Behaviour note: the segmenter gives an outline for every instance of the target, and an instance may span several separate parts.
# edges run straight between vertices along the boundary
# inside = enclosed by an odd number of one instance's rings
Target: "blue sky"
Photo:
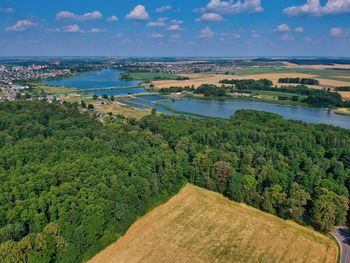
[[[0,56],[31,55],[61,55],[78,56],[82,55],[95,56],[103,55],[110,56],[335,56],[350,57],[350,0],[189,0],[185,1],[167,0],[163,1],[157,0],[41,0],[0,0]]]

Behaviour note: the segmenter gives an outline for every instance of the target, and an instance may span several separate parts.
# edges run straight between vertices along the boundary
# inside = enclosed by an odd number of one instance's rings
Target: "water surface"
[[[245,109],[270,112],[278,114],[286,119],[299,120],[308,123],[323,123],[342,127],[346,128],[350,128],[350,116],[341,115],[330,112],[324,109],[301,107],[295,107],[255,101],[234,99],[217,100],[182,99],[184,100],[169,101],[161,102],[162,105],[168,106],[178,111],[183,111],[191,113],[199,114],[211,117],[229,118],[231,116],[238,110]]]
[[[52,80],[47,81],[46,84],[52,86],[59,86],[76,88],[81,89],[92,89],[103,88],[118,87],[137,86],[141,81],[131,81],[119,80],[119,77],[122,71],[113,69],[104,69],[106,70],[88,72],[82,73],[77,76],[60,79]]]

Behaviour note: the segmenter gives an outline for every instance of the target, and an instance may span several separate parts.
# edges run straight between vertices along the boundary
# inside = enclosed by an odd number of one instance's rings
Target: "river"
[[[138,104],[135,108],[142,109],[141,103],[146,108],[153,107],[160,111],[168,114],[177,115],[168,109],[158,105],[158,106],[153,103],[159,103],[162,105],[170,107],[177,111],[185,112],[213,117],[228,118],[234,114],[237,110],[243,109],[247,109],[270,112],[278,114],[287,119],[300,120],[309,123],[323,123],[346,128],[350,128],[350,116],[340,115],[328,111],[324,109],[301,107],[295,107],[256,101],[252,100],[230,99],[219,100],[215,99],[208,99],[204,100],[198,99],[183,99],[174,101],[168,100],[158,96],[144,96],[140,99],[131,99],[130,106]],[[105,70],[83,73],[77,76],[61,79],[47,81],[46,84],[53,86],[60,86],[76,88],[83,90],[90,90],[86,92],[93,94],[102,95],[119,95],[138,94],[148,92],[143,87],[137,86],[141,81],[130,81],[118,80],[122,71],[111,69],[105,69]]]
[[[131,81],[119,80],[119,76],[123,72],[118,70],[112,69],[104,69],[106,70],[87,72],[83,73],[76,76],[66,78],[51,80],[47,81],[45,84],[51,86],[55,86],[75,88],[83,90],[85,89],[89,89],[89,93],[93,94],[102,95],[104,94],[109,95],[123,95],[144,93],[145,89],[137,85],[141,82],[139,81]],[[110,88],[112,89],[105,89]]]

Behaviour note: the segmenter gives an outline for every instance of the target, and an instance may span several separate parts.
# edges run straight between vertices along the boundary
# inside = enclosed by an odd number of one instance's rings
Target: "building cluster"
[[[194,63],[182,62],[184,63],[178,62],[171,63],[169,62],[160,63],[152,62],[135,62],[133,63],[128,63],[120,66],[123,69],[132,72],[162,72],[172,74],[185,74],[207,72],[219,72],[223,73],[227,72],[231,72],[245,68],[247,67],[232,63],[223,64],[217,63],[200,63],[192,62]]]
[[[18,96],[18,95],[22,95],[24,96],[27,90],[31,89],[30,88],[29,86],[13,85],[6,85],[0,84],[0,101],[3,100],[7,100],[11,101],[15,100]]]
[[[38,65],[32,64],[34,65],[0,65],[0,83],[11,85],[15,81],[19,81],[38,80],[43,79],[56,78],[71,74],[71,69],[62,69],[51,67],[48,65]]]

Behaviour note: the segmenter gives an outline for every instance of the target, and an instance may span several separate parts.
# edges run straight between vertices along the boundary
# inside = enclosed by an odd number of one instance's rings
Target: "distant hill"
[[[94,257],[89,263],[106,263],[111,262],[126,263],[189,262],[315,262],[336,262],[338,253],[337,245],[333,240],[317,232],[299,225],[290,221],[286,221],[248,206],[231,201],[216,193],[188,184],[174,197],[164,204],[156,208],[132,225],[126,234],[116,242]]]

